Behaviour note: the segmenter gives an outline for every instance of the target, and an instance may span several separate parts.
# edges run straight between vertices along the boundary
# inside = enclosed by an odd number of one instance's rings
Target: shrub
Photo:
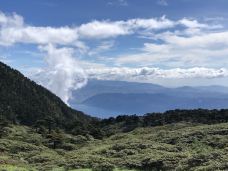
[[[95,171],[113,171],[115,167],[111,164],[107,162],[99,164],[93,166],[92,170]]]

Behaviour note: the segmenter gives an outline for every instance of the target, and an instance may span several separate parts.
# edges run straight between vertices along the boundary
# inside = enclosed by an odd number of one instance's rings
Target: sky
[[[87,84],[88,79],[117,80],[156,83],[169,87],[174,87],[187,85],[191,86],[210,85],[221,85],[228,86],[228,14],[227,10],[228,6],[227,0],[158,0],[66,0],[41,0],[37,1],[25,0],[16,1],[0,0],[0,61],[5,63],[17,69],[30,78],[54,92],[67,103],[71,96],[72,90],[83,87]]]

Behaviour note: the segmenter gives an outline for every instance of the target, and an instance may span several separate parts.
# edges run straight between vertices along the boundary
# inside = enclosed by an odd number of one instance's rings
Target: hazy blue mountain
[[[105,93],[154,93],[163,92],[167,90],[169,90],[168,89],[162,86],[154,84],[144,83],[129,82],[123,81],[116,81],[98,80],[89,80],[87,85],[84,87],[73,92],[73,100],[70,102],[75,103],[80,103],[93,96],[98,94]]]
[[[73,107],[85,112],[96,116],[103,117],[115,116],[121,114],[144,114],[150,112],[162,112],[167,110],[176,109],[193,109],[200,108],[213,109],[228,108],[228,88],[221,86],[206,86],[194,87],[186,86],[175,88],[169,88],[154,84],[117,81],[90,80],[86,86],[73,92],[73,98],[70,103]]]

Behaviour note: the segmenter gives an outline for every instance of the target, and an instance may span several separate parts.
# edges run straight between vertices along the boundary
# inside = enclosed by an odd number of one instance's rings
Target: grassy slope
[[[138,128],[131,132],[117,134],[103,140],[95,140],[90,137],[74,136],[68,134],[64,134],[64,140],[62,146],[55,150],[47,147],[47,143],[48,139],[40,134],[36,133],[33,129],[23,126],[12,126],[5,128],[5,134],[0,140],[0,170],[7,167],[6,171],[12,169],[14,166],[21,167],[28,170],[32,168],[40,170],[53,170],[63,170],[63,166],[70,169],[89,168],[94,168],[98,170],[103,170],[100,168],[111,168],[112,165],[118,168],[137,168],[143,170],[175,170],[223,170],[228,169],[228,123],[209,125],[195,125],[183,123],[177,124],[146,128]]]

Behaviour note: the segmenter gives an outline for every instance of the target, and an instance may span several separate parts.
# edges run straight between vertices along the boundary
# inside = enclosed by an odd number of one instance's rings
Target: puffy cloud
[[[73,89],[77,89],[82,87],[83,86],[87,83],[87,76],[79,65],[75,58],[73,56],[74,50],[70,48],[57,48],[50,44],[46,46],[40,46],[41,51],[47,52],[47,54],[45,58],[47,65],[47,67],[39,70],[31,76],[34,79],[42,85],[46,87],[61,98],[65,103],[67,103],[71,96],[71,92]]]
[[[141,65],[157,65],[162,64],[163,66],[174,67],[191,67],[195,66],[214,67],[227,67],[228,65],[227,55],[228,51],[228,31],[223,31],[221,32],[210,32],[202,33],[194,35],[187,35],[179,32],[175,33],[167,32],[156,34],[153,38],[162,42],[161,44],[153,43],[144,43],[144,46],[139,50],[142,50],[133,54],[120,55],[116,60],[117,63],[122,65],[138,63],[136,64]]]
[[[23,26],[24,22],[23,17],[18,15],[15,13],[14,12],[11,16],[10,14],[9,16],[0,11],[0,24],[1,28],[8,27],[8,26],[19,27]]]
[[[139,19],[131,19],[126,22],[126,27],[130,28],[131,29],[139,29],[156,30],[161,29],[170,28],[174,27],[176,24],[177,23],[173,21],[168,19],[164,16],[163,16],[160,18],[143,19],[137,18]]]
[[[193,20],[185,18],[184,18],[180,20],[179,19],[179,23],[189,28],[204,28],[208,27],[208,25],[199,23],[197,20]]]
[[[169,28],[174,27],[176,23],[175,22],[168,19],[164,16],[160,18],[141,19],[143,18],[130,19],[126,21],[96,21],[96,20],[89,23],[83,24],[78,28],[78,33],[81,37],[82,38],[98,38],[100,39],[125,35],[136,33],[140,33],[142,30],[140,29],[149,30],[155,30]]]
[[[135,33],[139,29],[160,29],[172,27],[174,26],[174,22],[163,17],[159,19],[154,18],[150,19],[132,19],[125,21],[94,21],[75,27],[67,27],[69,26],[54,28],[56,27],[38,27],[27,25],[24,22],[23,17],[16,14],[10,15],[5,15],[4,13],[0,13],[0,45],[11,45],[15,43],[23,43],[46,44],[51,43],[55,44],[66,45],[77,45],[79,41],[78,38],[92,38],[101,39],[108,38]]]
[[[67,44],[74,44],[77,39],[77,36],[76,31],[67,27],[58,28],[44,27],[38,27],[26,26],[24,27],[18,27],[20,28],[14,27],[9,27],[1,30],[1,37],[0,35],[1,40],[0,43],[3,45],[10,45],[16,43],[23,43],[42,44],[46,44],[50,43],[66,45]]]
[[[78,37],[76,28],[64,27],[55,28],[53,27],[40,27],[30,26],[25,24],[22,17],[16,14],[10,15],[8,16],[3,13],[0,13],[0,45],[11,45],[17,43],[25,43],[42,44],[46,44],[50,43],[66,45],[66,44],[77,45],[77,41]]]
[[[118,22],[102,21],[93,21],[91,22],[86,24],[82,24],[78,29],[78,31],[79,35],[83,38],[107,38],[112,37],[129,34],[129,29],[123,26],[123,22],[119,21]]]

